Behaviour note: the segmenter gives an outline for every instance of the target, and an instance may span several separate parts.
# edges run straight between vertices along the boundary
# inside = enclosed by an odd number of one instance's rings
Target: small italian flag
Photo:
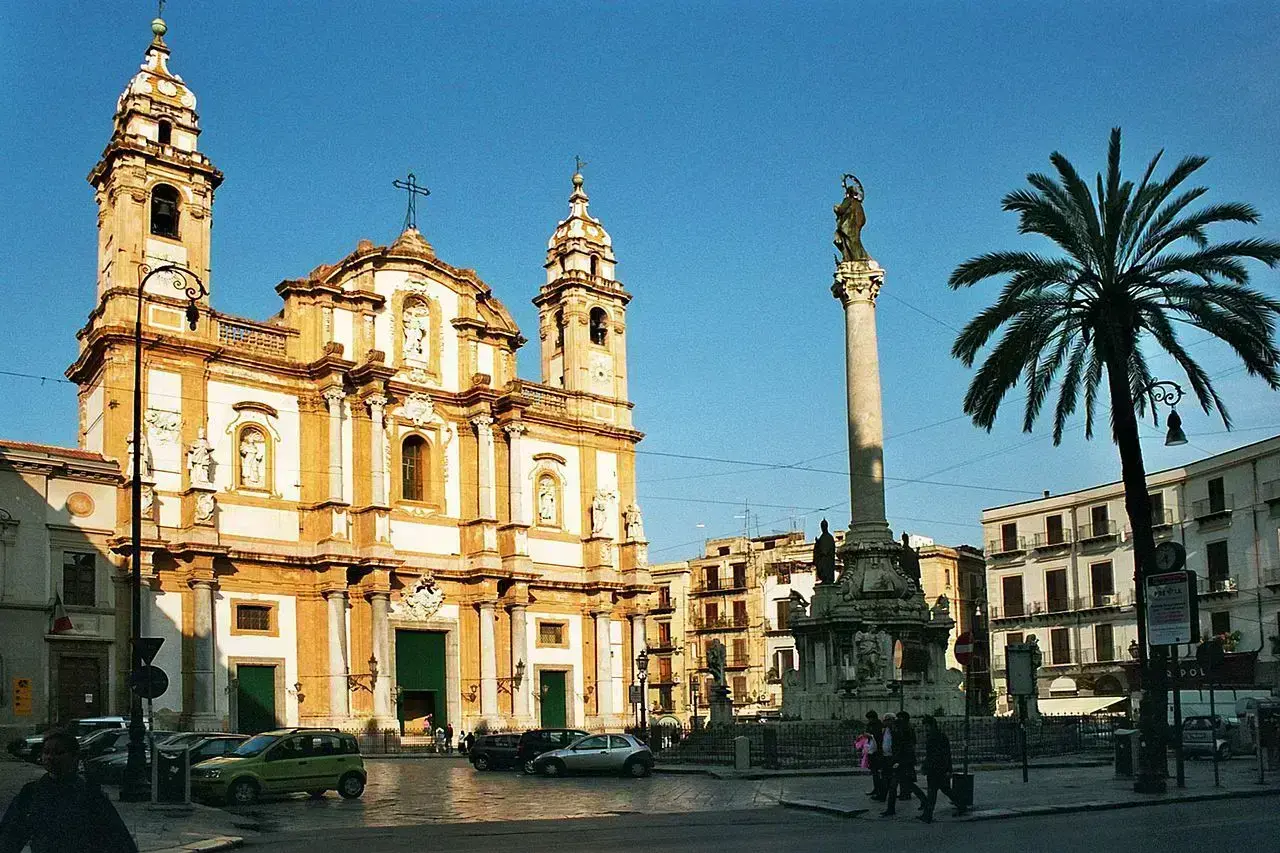
[[[66,611],[59,594],[55,592],[55,597],[52,612],[52,622],[51,633],[55,634],[64,633],[72,630],[73,626],[72,622]]]

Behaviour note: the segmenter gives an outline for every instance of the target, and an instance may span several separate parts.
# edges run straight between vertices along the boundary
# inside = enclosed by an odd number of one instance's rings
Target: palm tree
[[[1096,175],[1096,195],[1066,157],[1056,152],[1049,158],[1058,175],[1028,174],[1029,189],[1014,190],[1002,200],[1003,209],[1019,214],[1019,232],[1047,237],[1061,250],[1052,257],[1031,252],[991,252],[963,262],[948,280],[953,290],[996,277],[1008,277],[997,301],[970,321],[956,339],[951,353],[968,367],[1000,331],[967,391],[963,408],[976,425],[991,430],[1006,393],[1025,384],[1024,430],[1030,432],[1056,380],[1059,384],[1052,430],[1057,445],[1082,396],[1086,437],[1091,439],[1099,389],[1105,369],[1113,438],[1121,459],[1126,508],[1133,536],[1144,695],[1141,710],[1143,742],[1137,790],[1163,790],[1166,656],[1164,647],[1146,648],[1142,571],[1153,564],[1154,538],[1137,420],[1146,410],[1152,379],[1147,358],[1160,349],[1177,361],[1205,413],[1216,409],[1229,430],[1231,419],[1211,380],[1180,341],[1177,324],[1199,328],[1229,345],[1251,374],[1261,377],[1273,389],[1280,388],[1280,353],[1274,337],[1280,303],[1251,288],[1246,261],[1255,260],[1274,268],[1280,261],[1280,242],[1242,239],[1210,244],[1205,229],[1219,223],[1257,224],[1260,215],[1242,202],[1210,205],[1194,211],[1188,209],[1209,190],[1181,187],[1208,159],[1201,156],[1183,158],[1162,181],[1153,177],[1163,152],[1155,154],[1137,186],[1121,177],[1121,131],[1111,132],[1106,175]]]

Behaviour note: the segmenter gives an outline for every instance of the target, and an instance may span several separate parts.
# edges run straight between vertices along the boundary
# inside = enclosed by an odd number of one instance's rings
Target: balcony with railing
[[[1110,647],[1092,648],[1088,647],[1078,650],[1078,662],[1084,666],[1118,666],[1121,662],[1121,649],[1113,643]]]
[[[217,321],[217,332],[219,344],[234,351],[280,358],[287,358],[289,332],[273,328],[263,324],[233,320],[220,316]]]
[[[749,587],[745,578],[735,579],[718,580],[711,583],[704,582],[693,586],[690,591],[691,595],[700,596],[729,594],[746,592]]]
[[[669,598],[664,600],[660,598],[656,605],[649,610],[649,615],[654,616],[674,613],[676,608],[673,601]]]
[[[742,670],[750,668],[750,660],[748,655],[736,655],[728,654],[725,659],[725,670]],[[697,669],[700,671],[709,671],[710,668],[708,663],[705,659],[697,660]]]
[[[745,615],[724,614],[709,618],[701,614],[693,613],[690,618],[693,630],[703,632],[747,629],[749,621]]]
[[[1197,577],[1199,595],[1207,596],[1233,594],[1239,591],[1237,578],[1233,576],[1210,576]]]
[[[1193,502],[1192,506],[1194,519],[1199,522],[1212,521],[1230,516],[1234,508],[1234,499],[1232,494],[1225,494],[1219,497],[1211,497]]]
[[[1082,525],[1079,529],[1079,542],[1083,545],[1097,545],[1118,537],[1118,527],[1116,521],[1109,519],[1088,525]]]
[[[1002,536],[1003,537],[988,542],[987,555],[994,558],[1011,557],[1026,553],[1026,538],[1021,536]]]
[[[563,390],[525,380],[513,380],[508,387],[509,391],[527,399],[531,409],[544,411],[550,413],[566,414],[568,410],[568,393]]]
[[[1039,552],[1045,552],[1069,548],[1072,543],[1072,531],[1063,529],[1062,531],[1053,533],[1045,532],[1035,534],[1032,543],[1032,550]]]
[[[1095,592],[1087,596],[1081,596],[1077,601],[1077,609],[1084,610],[1092,609],[1115,608],[1133,605],[1135,600],[1133,590],[1122,592]]]
[[[1173,526],[1174,522],[1174,515],[1172,509],[1166,508],[1152,507],[1152,522],[1153,530],[1157,532],[1161,532]]]
[[[646,649],[650,654],[661,655],[673,653],[679,649],[673,638],[660,638],[646,643]]]

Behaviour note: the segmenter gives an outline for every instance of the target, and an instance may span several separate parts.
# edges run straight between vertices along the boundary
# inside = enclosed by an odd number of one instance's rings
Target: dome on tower
[[[124,112],[127,99],[134,97],[148,98],[160,104],[180,109],[194,111],[196,107],[196,98],[181,77],[168,70],[167,63],[170,52],[162,37],[168,30],[161,18],[152,22],[154,37],[149,46],[140,69],[129,82],[118,101],[117,113]]]
[[[598,254],[608,261],[613,261],[611,238],[600,222],[589,214],[588,209],[589,199],[583,187],[584,179],[579,171],[573,175],[573,191],[570,197],[570,216],[559,223],[548,243],[548,248],[553,255],[577,247],[575,243],[585,244],[596,249]]]

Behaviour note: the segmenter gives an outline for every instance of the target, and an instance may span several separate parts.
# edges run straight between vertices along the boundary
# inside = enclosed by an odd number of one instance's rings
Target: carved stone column
[[[193,579],[189,583],[193,593],[193,701],[191,725],[196,731],[217,729],[215,682],[215,646],[213,596],[216,583],[213,579]]]
[[[496,632],[495,611],[496,601],[483,601],[478,604],[480,621],[480,638],[481,714],[483,719],[492,723],[498,721],[496,646]]]
[[[486,520],[496,520],[496,510],[495,489],[493,480],[494,462],[494,451],[493,418],[487,415],[471,417],[470,421],[478,437],[477,466],[477,477],[479,497],[479,517]]]
[[[513,712],[518,726],[531,725],[534,718],[532,685],[534,681],[532,667],[528,666],[527,653],[528,645],[527,606],[522,602],[510,606],[511,620],[511,670],[513,674],[518,671],[521,663],[525,664],[523,678],[518,686],[513,683]]]
[[[595,626],[596,666],[596,685],[597,711],[601,724],[609,724],[609,719],[615,712],[613,705],[613,680],[610,629],[611,610],[606,608],[592,612]]]
[[[327,402],[329,414],[329,501],[342,502],[344,493],[343,482],[343,406],[346,394],[340,386],[333,386],[323,391],[323,397]]]
[[[638,659],[641,653],[647,648],[646,625],[646,613],[635,613],[630,615],[631,641],[631,652],[633,662]],[[640,701],[646,708],[649,704],[647,693],[647,680]],[[632,671],[636,673],[635,680],[636,685],[640,686],[641,682],[639,678],[638,664]],[[649,662],[656,666],[656,661]],[[646,677],[651,678],[652,674]]]
[[[372,504],[383,506],[388,505],[385,464],[386,433],[384,423],[384,412],[389,400],[379,393],[365,398],[365,405],[369,408],[371,424],[371,458]]]
[[[374,714],[380,728],[394,725],[395,717],[392,695],[392,679],[390,646],[391,634],[389,617],[390,603],[390,593],[385,590],[376,590],[367,594],[371,607],[371,645],[374,657],[378,663],[377,675],[373,687]]]
[[[350,717],[350,695],[348,681],[349,674],[346,612],[348,595],[346,589],[332,589],[322,592],[327,603],[328,651],[328,676],[330,719],[335,725],[343,723]]]
[[[509,444],[509,477],[510,519],[513,524],[528,525],[530,521],[525,517],[523,496],[524,474],[522,443],[522,436],[527,431],[523,423],[512,423],[505,427]]]

